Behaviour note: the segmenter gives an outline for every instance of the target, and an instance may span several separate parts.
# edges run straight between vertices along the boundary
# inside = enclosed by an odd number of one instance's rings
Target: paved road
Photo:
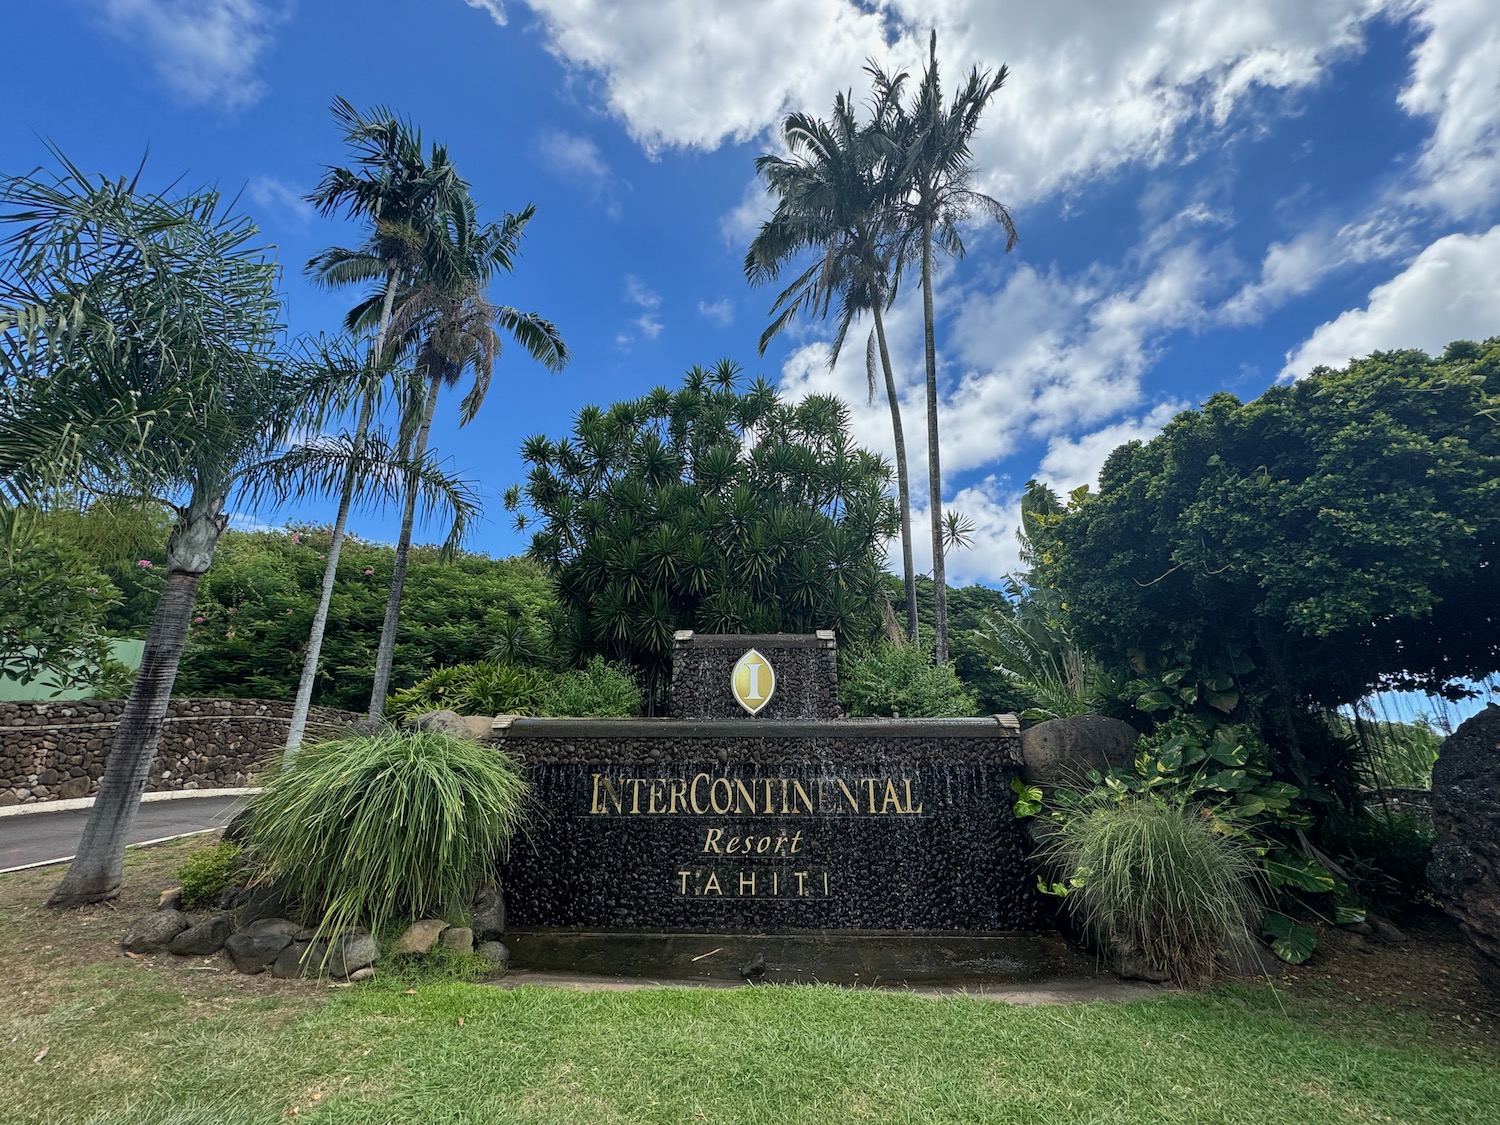
[[[0,871],[27,865],[70,858],[74,854],[90,809],[0,817]],[[130,837],[132,844],[192,832],[223,827],[244,803],[245,797],[204,797],[144,803],[139,808]]]

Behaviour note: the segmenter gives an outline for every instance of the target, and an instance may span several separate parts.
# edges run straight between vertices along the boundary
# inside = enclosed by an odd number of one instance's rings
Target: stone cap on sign
[[[669,714],[676,719],[768,720],[829,720],[839,718],[837,672],[837,640],[832,630],[821,630],[808,634],[712,634],[681,630],[674,635],[673,661],[669,691]]]

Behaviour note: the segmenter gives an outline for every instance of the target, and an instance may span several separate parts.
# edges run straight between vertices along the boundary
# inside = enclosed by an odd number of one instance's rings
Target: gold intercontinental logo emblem
[[[767,705],[774,694],[776,683],[775,673],[770,664],[758,651],[751,649],[744,654],[736,664],[732,673],[732,690],[735,698],[749,714],[755,715]]]

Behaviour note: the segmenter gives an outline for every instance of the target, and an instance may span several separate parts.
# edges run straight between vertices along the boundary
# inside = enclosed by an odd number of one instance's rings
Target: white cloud
[[[700,315],[709,320],[721,328],[727,327],[733,322],[735,313],[733,303],[726,297],[711,303],[699,300],[697,308]]]
[[[1321,326],[1287,359],[1281,378],[1301,377],[1317,364],[1337,367],[1376,350],[1413,347],[1436,353],[1454,339],[1483,339],[1500,333],[1500,228],[1499,224],[1482,234],[1451,234],[1430,244],[1403,272],[1370,292],[1365,308],[1349,310]]]
[[[1082,485],[1094,486],[1103,463],[1114,449],[1130,441],[1146,441],[1157,435],[1176,414],[1188,408],[1188,404],[1174,401],[1160,403],[1140,418],[1128,419],[1077,437],[1058,436],[1051,438],[1036,476],[1063,495]]]
[[[641,278],[632,274],[625,277],[625,300],[643,311],[631,321],[634,331],[617,334],[616,343],[623,347],[628,346],[638,335],[653,340],[663,331],[664,326],[658,312],[662,301],[661,295],[650,288]]]
[[[263,95],[265,86],[255,75],[256,64],[271,40],[273,29],[288,17],[285,0],[100,0],[106,26],[123,40],[147,53],[160,79],[190,102],[218,103],[231,110],[251,105]]]
[[[564,62],[600,75],[607,107],[649,153],[675,146],[708,148],[757,136],[790,108],[825,109],[836,90],[863,86],[862,65],[872,56],[888,68],[920,69],[929,27],[936,26],[950,86],[972,61],[1009,65],[1011,74],[975,142],[975,156],[989,190],[1016,205],[1044,197],[1133,161],[1160,162],[1184,128],[1200,123],[1222,129],[1255,88],[1302,88],[1316,83],[1331,60],[1359,48],[1365,20],[1408,0],[1145,0],[1128,4],[997,4],[989,0],[765,0],[755,5],[709,6],[695,0],[662,0],[650,5],[627,5],[601,0],[527,0],[542,18],[551,50]]]
[[[1019,524],[1020,491],[1009,489],[1006,481],[991,475],[977,485],[960,490],[945,505],[945,511],[957,511],[974,524],[973,543],[968,547],[945,551],[946,579],[951,586],[978,582],[995,585],[1022,569],[1019,557],[1019,544],[1015,534]],[[912,515],[914,568],[918,574],[930,574],[932,559],[929,508],[914,502]],[[900,543],[897,537],[888,548],[892,568],[898,570],[900,563]]]
[[[1413,197],[1460,218],[1491,214],[1500,200],[1500,64],[1500,23],[1493,0],[1427,0],[1413,4],[1413,21],[1426,34],[1415,50],[1411,74],[1398,100],[1407,113],[1432,119],[1433,132],[1416,167],[1422,180]]]
[[[466,6],[486,12],[497,26],[506,26],[508,22],[504,7],[501,0],[465,0]]]
[[[615,176],[596,143],[587,137],[554,130],[543,134],[538,141],[538,151],[542,161],[558,175],[581,185],[597,203],[603,206],[612,218],[618,218],[622,212],[620,196],[629,189],[629,184]]]
[[[270,176],[258,175],[247,184],[246,193],[254,204],[273,212],[278,212],[295,226],[304,226],[313,218],[314,208],[303,197],[303,192],[281,180]]]

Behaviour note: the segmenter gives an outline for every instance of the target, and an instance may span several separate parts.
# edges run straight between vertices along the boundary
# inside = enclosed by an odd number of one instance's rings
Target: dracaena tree
[[[725,360],[712,369],[692,368],[677,391],[662,387],[637,400],[581,410],[567,438],[532,437],[522,446],[529,477],[506,496],[522,527],[537,522],[529,553],[553,573],[559,605],[551,642],[564,655],[580,661],[597,653],[638,667],[653,705],[662,703],[674,631],[745,632],[834,630],[845,638],[864,638],[878,633],[882,600],[882,544],[895,533],[899,519],[887,493],[890,465],[851,442],[845,404],[827,396],[812,396],[793,406],[762,379],[742,389],[738,366]]]
[[[202,577],[227,524],[231,495],[247,503],[309,491],[348,466],[347,452],[318,446],[287,448],[287,436],[341,405],[350,373],[334,352],[293,353],[281,345],[275,265],[256,243],[257,228],[210,190],[170,196],[148,192],[135,181],[91,177],[56,153],[62,169],[0,180],[0,412],[0,503],[45,505],[58,489],[157,496],[169,504],[173,518],[165,554],[167,577],[76,858],[49,903],[68,906],[116,896],[125,844],[150,769]],[[380,480],[376,465],[355,465],[368,480]]]

